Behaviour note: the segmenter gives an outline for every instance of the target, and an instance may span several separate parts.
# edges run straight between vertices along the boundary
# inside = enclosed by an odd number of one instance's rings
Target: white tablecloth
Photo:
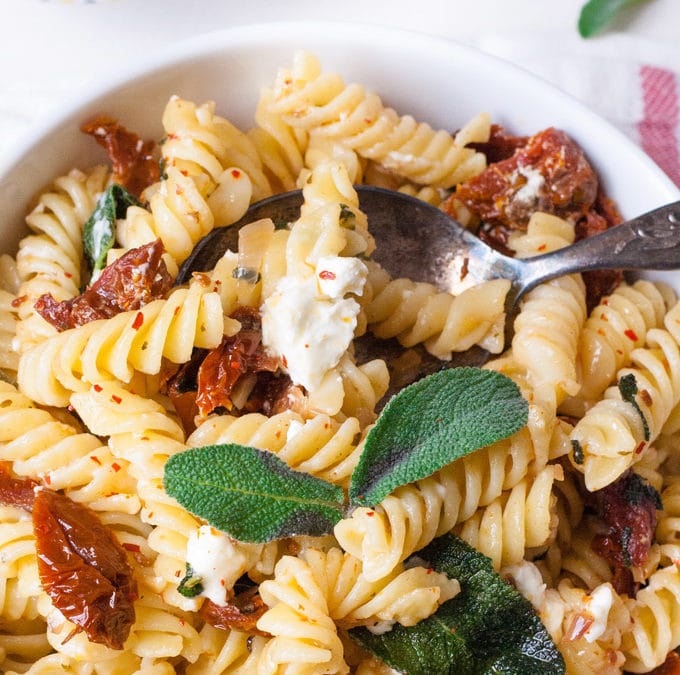
[[[674,84],[663,75],[680,73],[680,0],[651,0],[626,13],[606,35],[586,41],[579,37],[575,27],[582,0],[562,0],[555,2],[532,0],[429,0],[410,1],[322,0],[194,0],[0,0],[0,65],[0,154],[23,140],[36,122],[67,102],[74,91],[96,81],[122,64],[143,60],[145,56],[176,41],[218,28],[264,21],[308,19],[355,21],[399,27],[448,37],[507,58],[547,78],[577,96],[642,144],[673,178],[680,182],[680,162],[677,156],[677,139],[672,154],[659,158],[658,152],[678,131],[678,92],[669,100],[664,92],[662,105],[649,96]]]

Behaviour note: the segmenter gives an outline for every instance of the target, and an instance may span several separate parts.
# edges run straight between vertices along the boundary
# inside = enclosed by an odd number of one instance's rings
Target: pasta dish
[[[0,256],[0,670],[5,673],[166,674],[279,673],[392,673],[411,668],[407,656],[371,648],[371,635],[389,647],[391,635],[409,635],[472,589],[471,584],[430,565],[425,549],[442,540],[472,547],[490,575],[528,608],[555,653],[549,668],[533,653],[535,672],[603,673],[652,672],[680,645],[680,468],[673,449],[680,424],[680,310],[674,290],[659,281],[626,281],[618,271],[575,274],[544,283],[523,297],[510,344],[504,342],[506,280],[485,281],[455,296],[428,283],[400,277],[373,260],[376,242],[354,186],[365,183],[403,192],[441,208],[493,247],[521,258],[555,250],[622,222],[582,149],[560,129],[520,130],[532,135],[514,136],[482,112],[456,130],[441,130],[385,105],[379,95],[323,69],[316,57],[301,50],[261,93],[251,129],[239,129],[212,103],[169,97],[156,145],[101,113],[81,128],[106,149],[109,161],[96,167],[75,167],[40,193],[26,218],[28,231],[15,256]],[[518,431],[398,482],[375,501],[351,494],[380,418],[389,386],[428,353],[445,363],[475,345],[491,353],[480,377],[496,377],[518,390],[527,414]],[[253,221],[239,230],[237,248],[225,252],[213,269],[194,272],[187,284],[174,283],[179,270],[202,236],[240,220],[252,202],[300,188],[304,204],[294,222]],[[232,491],[256,485],[253,512],[234,508],[234,529],[218,526],[232,502],[216,508],[215,486],[183,478],[192,456],[205,471],[235,461]],[[322,491],[345,505],[325,528],[288,498],[286,516],[276,520],[274,475],[305,504]],[[354,346],[364,334],[399,345],[398,360],[360,359]],[[413,640],[426,664],[429,646]],[[391,463],[379,477],[395,474]]]

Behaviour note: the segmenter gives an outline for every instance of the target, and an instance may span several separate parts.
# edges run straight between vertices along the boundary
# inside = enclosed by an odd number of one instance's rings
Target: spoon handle
[[[526,269],[523,275],[523,292],[539,283],[564,274],[600,269],[655,270],[680,269],[680,200],[656,209],[592,237],[581,240],[566,248],[525,260]]]

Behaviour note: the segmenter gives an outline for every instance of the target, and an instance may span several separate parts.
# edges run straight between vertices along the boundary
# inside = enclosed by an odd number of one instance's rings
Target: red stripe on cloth
[[[645,65],[640,70],[642,97],[644,109],[643,118],[638,125],[641,146],[669,176],[680,187],[680,149],[678,145],[678,137],[680,117],[680,102],[678,98],[678,82],[674,73],[666,69]]]

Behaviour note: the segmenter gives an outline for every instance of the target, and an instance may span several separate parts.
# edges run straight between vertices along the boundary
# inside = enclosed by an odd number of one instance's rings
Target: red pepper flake
[[[138,312],[132,325],[133,330],[138,330],[143,324],[144,320],[144,316],[142,312]]]
[[[231,174],[234,179],[239,179],[241,176],[241,172],[237,169],[232,169]]]
[[[74,276],[70,273],[65,271],[64,274],[65,277],[69,279],[70,279]]]
[[[111,465],[115,472],[117,472],[121,470],[121,466],[117,463],[115,462]]]
[[[11,305],[13,308],[17,308],[21,306],[21,304],[27,300],[28,296],[24,294],[24,295],[19,296],[12,300]]]
[[[122,402],[122,398],[114,394],[114,395],[111,396],[111,400],[117,404],[119,404]]]
[[[544,243],[539,246],[538,246],[537,250],[540,251],[545,251],[547,247],[548,246]]]
[[[181,309],[182,308],[178,305],[175,309],[174,312],[174,316],[178,315]]]
[[[645,389],[641,389],[639,393],[640,398],[644,404],[650,407],[653,405],[653,400],[649,391]]]
[[[46,485],[50,485],[51,483],[51,478],[49,474],[46,474],[44,477],[44,481]]]
[[[594,618],[588,611],[575,616],[571,624],[570,628],[565,636],[565,641],[573,641],[583,637],[594,622]]]
[[[635,454],[639,454],[644,450],[645,446],[645,441],[643,441],[637,446],[635,450]]]
[[[336,274],[332,272],[327,270],[323,270],[318,275],[320,279],[325,280],[335,280],[336,278]]]
[[[96,463],[101,466],[101,462],[98,457],[97,457],[93,455],[89,457],[91,458],[90,459]]]
[[[282,355],[282,362],[283,366],[287,368],[288,367],[288,363],[286,358],[285,355]]]
[[[638,337],[635,332],[631,329],[628,329],[624,331],[624,335],[634,342],[637,342],[639,338]]]
[[[148,436],[142,436],[140,440],[144,441],[148,441],[150,440]]]
[[[461,268],[460,276],[460,280],[462,281],[467,277],[469,270],[469,257],[466,256],[463,261]]]
[[[140,546],[136,544],[132,543],[124,542],[123,544],[122,542],[122,547],[128,551],[135,553],[139,553],[140,551]]]
[[[432,568],[428,568],[426,571],[427,574],[429,575],[433,573],[433,569]]]
[[[375,514],[375,512],[373,511],[369,511],[365,514],[369,517],[373,517]]]

